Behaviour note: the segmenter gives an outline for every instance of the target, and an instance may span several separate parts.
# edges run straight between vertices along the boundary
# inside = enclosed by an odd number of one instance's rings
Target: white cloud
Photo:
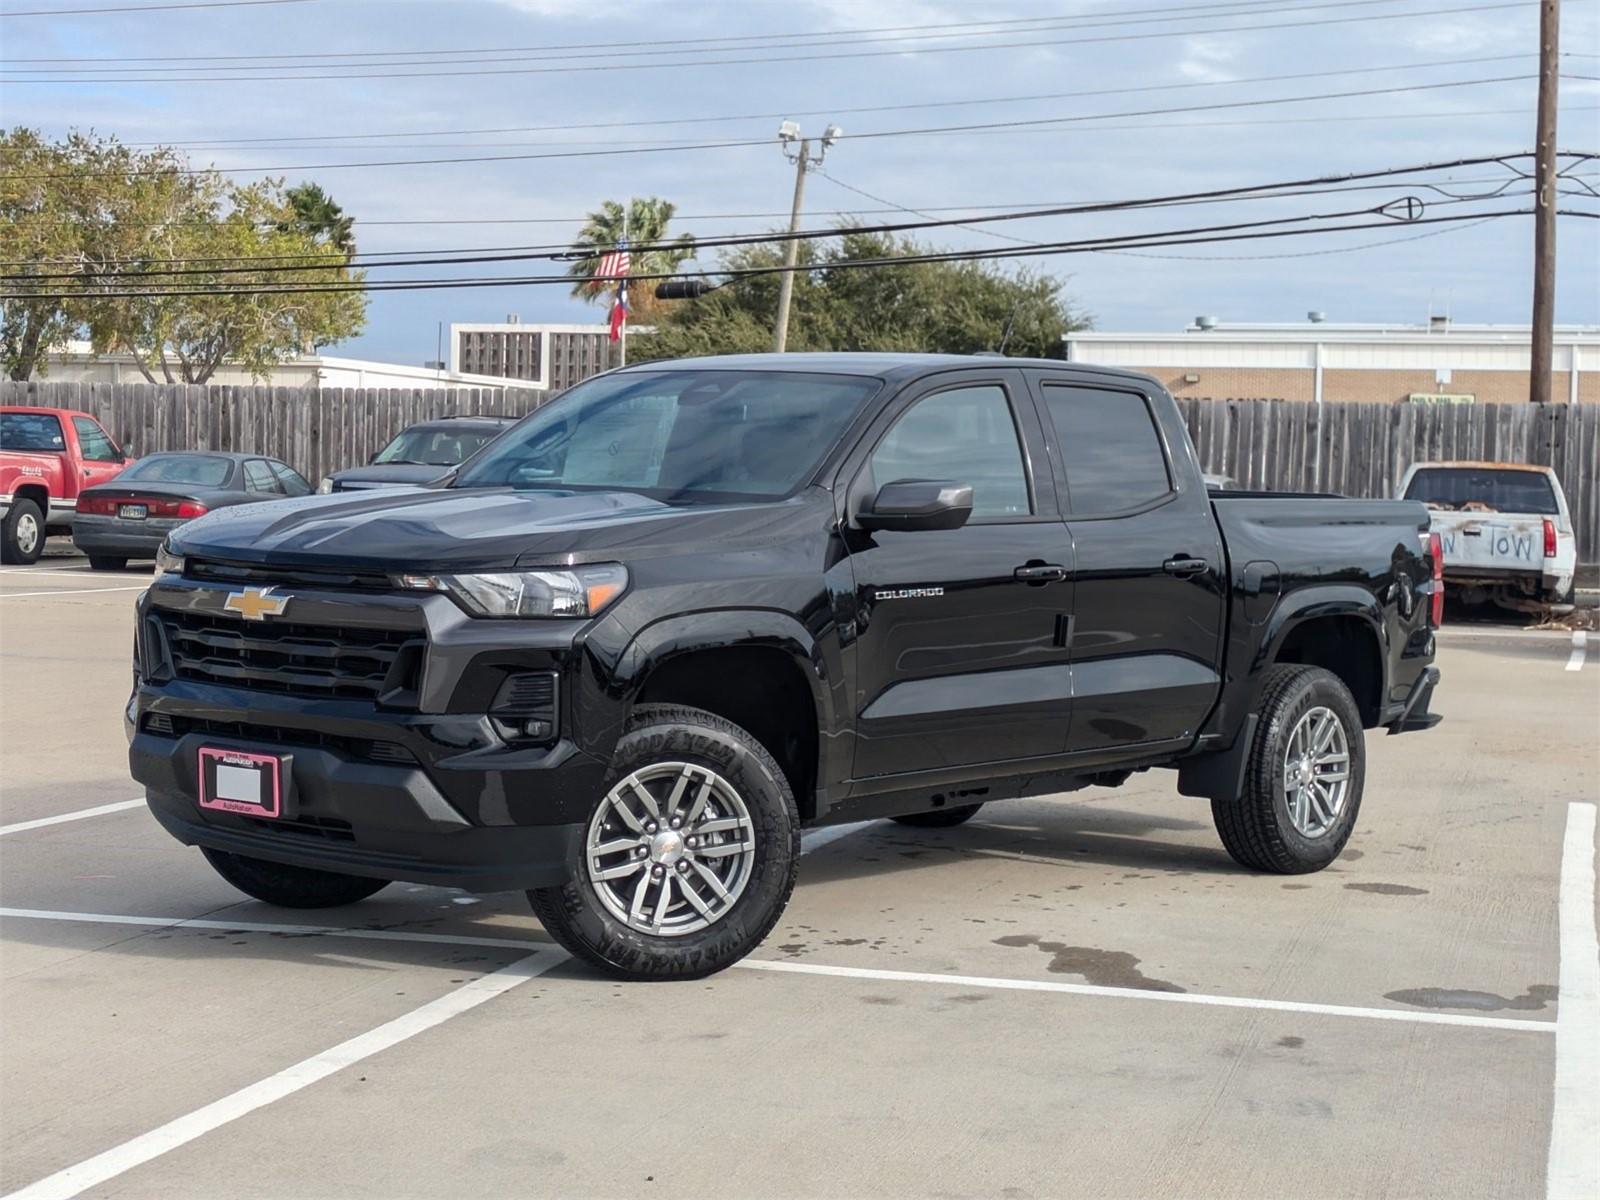
[[[1233,72],[1224,67],[1237,56],[1237,48],[1212,39],[1193,38],[1185,40],[1182,59],[1178,62],[1178,72],[1186,78],[1199,82],[1227,82],[1237,77]]]

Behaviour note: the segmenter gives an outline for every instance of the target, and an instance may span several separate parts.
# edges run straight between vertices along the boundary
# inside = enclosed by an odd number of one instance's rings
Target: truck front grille
[[[344,626],[336,628],[275,621],[243,626],[239,620],[192,612],[169,611],[160,613],[160,621],[170,653],[174,674],[180,679],[315,698],[376,699],[387,694],[413,690],[422,659],[423,638],[415,631]]]

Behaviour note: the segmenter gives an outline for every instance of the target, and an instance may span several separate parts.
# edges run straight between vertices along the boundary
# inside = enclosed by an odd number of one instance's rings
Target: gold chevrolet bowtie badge
[[[272,587],[260,588],[248,588],[229,594],[223,606],[225,610],[238,614],[245,620],[262,621],[267,617],[282,615],[291,597],[276,595]]]

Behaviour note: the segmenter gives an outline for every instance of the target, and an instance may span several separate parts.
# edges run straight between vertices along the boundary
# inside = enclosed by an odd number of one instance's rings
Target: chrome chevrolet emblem
[[[282,615],[291,597],[276,595],[273,587],[261,588],[249,588],[229,594],[223,606],[226,611],[237,613],[245,620],[262,621],[268,616]]]

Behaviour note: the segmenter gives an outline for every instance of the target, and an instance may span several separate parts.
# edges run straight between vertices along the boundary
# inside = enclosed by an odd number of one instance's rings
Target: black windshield
[[[585,382],[517,426],[464,470],[454,486],[625,490],[670,502],[778,499],[796,491],[817,467],[879,383],[873,379],[767,371],[668,370],[609,375]]]
[[[1557,515],[1559,511],[1549,478],[1541,472],[1490,468],[1441,468],[1418,469],[1407,488],[1405,499],[1421,501],[1431,507],[1443,509],[1460,509],[1467,505],[1498,512]]]
[[[404,464],[454,466],[475,453],[499,433],[497,429],[424,426],[405,429],[372,459],[374,464]]]

